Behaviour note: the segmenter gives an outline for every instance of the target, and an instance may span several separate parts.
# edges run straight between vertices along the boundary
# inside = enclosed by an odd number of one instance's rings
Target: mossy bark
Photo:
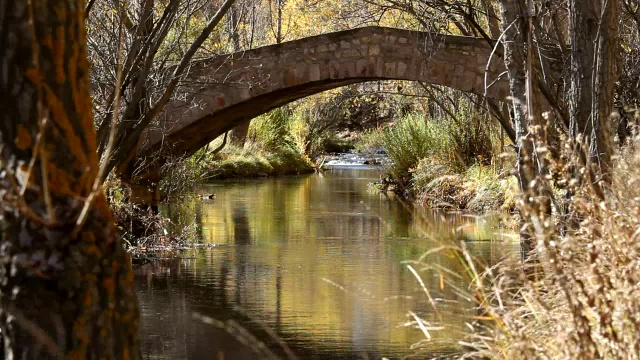
[[[135,359],[140,358],[138,342],[139,316],[130,261],[117,235],[105,197],[95,183],[99,171],[86,56],[83,0],[0,0],[0,135],[0,242],[0,326],[3,338],[4,357],[27,359],[63,358],[80,359],[92,358]]]

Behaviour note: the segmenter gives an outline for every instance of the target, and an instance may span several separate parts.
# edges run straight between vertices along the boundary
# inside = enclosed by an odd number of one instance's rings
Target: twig
[[[6,309],[8,315],[14,319],[18,325],[36,339],[37,342],[45,347],[52,356],[53,354],[56,358],[63,359],[64,355],[62,348],[55,342],[53,338],[46,333],[43,329],[27,318],[19,311],[13,307],[7,310]]]

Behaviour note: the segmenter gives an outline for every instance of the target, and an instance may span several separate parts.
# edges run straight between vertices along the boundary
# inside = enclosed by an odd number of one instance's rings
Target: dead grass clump
[[[462,172],[451,167],[448,163],[435,158],[427,158],[420,160],[415,169],[411,169],[412,179],[412,188],[416,193],[417,201],[430,207],[449,210],[466,210],[472,212],[487,212],[501,209],[509,211],[515,207],[515,194],[517,190],[517,185],[513,177],[504,172],[498,172],[493,167],[480,164],[472,165]]]
[[[526,225],[535,241],[535,254],[524,264],[515,256],[492,268],[479,263],[463,247],[457,249],[460,260],[470,278],[462,296],[473,300],[477,306],[476,315],[468,318],[469,337],[460,342],[461,350],[458,356],[465,358],[532,359],[640,359],[640,140],[636,140],[619,155],[611,169],[611,177],[607,185],[592,169],[585,151],[576,153],[576,144],[566,147],[574,156],[564,156],[562,161],[551,167],[551,174],[543,179],[537,178],[530,188],[535,189],[547,180],[554,179],[553,185],[565,199],[554,199],[553,212],[545,213],[535,209],[537,202],[548,204],[547,200],[530,196],[538,192],[530,191],[527,205],[520,204],[521,215],[529,221]]]
[[[481,299],[485,311],[494,324],[491,328],[492,336],[476,342],[476,349],[492,358],[506,358],[640,359],[640,153],[637,141],[622,152],[611,171],[612,175],[610,185],[606,186],[588,164],[580,166],[587,156],[565,157],[564,166],[557,168],[555,177],[571,198],[566,204],[566,216],[559,209],[550,217],[541,216],[527,208],[522,209],[537,243],[535,261],[526,265],[514,264],[494,273],[495,277],[485,274],[490,285],[486,298]]]

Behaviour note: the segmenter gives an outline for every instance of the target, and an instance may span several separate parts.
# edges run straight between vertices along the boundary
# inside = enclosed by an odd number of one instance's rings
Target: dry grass
[[[412,186],[415,190],[418,203],[424,204],[432,208],[451,210],[464,210],[476,213],[480,213],[501,210],[510,211],[515,208],[515,201],[518,190],[515,178],[506,172],[490,165],[475,164],[460,172],[435,158],[426,158],[419,161],[418,165],[412,171]]]
[[[457,249],[461,261],[470,275],[466,296],[475,300],[479,316],[469,319],[470,334],[458,356],[466,358],[531,359],[639,359],[640,352],[640,140],[622,150],[614,165],[610,184],[604,187],[588,166],[579,167],[580,156],[567,156],[561,165],[552,166],[555,186],[572,195],[565,203],[566,213],[556,207],[549,217],[533,209],[539,198],[526,207],[521,204],[521,211],[536,242],[535,260],[524,264],[517,258],[506,260],[494,268],[483,268],[463,249]]]

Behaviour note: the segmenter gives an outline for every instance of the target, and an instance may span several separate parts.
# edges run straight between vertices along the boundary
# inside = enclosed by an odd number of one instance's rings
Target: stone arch
[[[242,122],[298,99],[327,90],[351,84],[379,80],[412,80],[445,86],[498,99],[504,99],[508,94],[508,82],[500,76],[501,59],[497,55],[489,62],[492,49],[485,39],[429,33],[381,27],[366,27],[311,37],[218,57],[194,63],[175,95],[153,127],[143,135],[143,143],[138,158],[153,153],[163,146],[169,145],[177,154],[191,154],[216,137],[233,128]]]

